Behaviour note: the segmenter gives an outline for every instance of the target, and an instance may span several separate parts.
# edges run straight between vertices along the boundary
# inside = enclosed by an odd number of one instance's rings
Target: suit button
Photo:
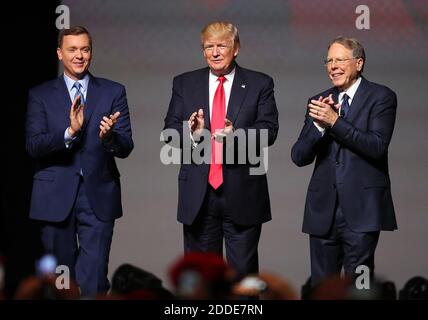
[[[339,163],[341,162],[337,161],[335,162],[336,166],[339,166],[341,164]]]

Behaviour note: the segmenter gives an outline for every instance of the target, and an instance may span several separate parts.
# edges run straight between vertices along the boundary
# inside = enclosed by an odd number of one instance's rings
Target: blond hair
[[[238,29],[232,23],[224,21],[216,21],[218,22],[213,22],[207,25],[202,29],[201,34],[201,43],[203,47],[205,39],[212,37],[226,37],[230,38],[233,42],[233,48],[240,48],[240,42],[239,38]]]

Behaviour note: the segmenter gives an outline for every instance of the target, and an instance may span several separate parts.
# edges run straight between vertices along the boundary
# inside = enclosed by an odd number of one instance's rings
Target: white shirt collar
[[[339,103],[341,103],[343,96],[346,93],[351,100],[352,101],[355,94],[360,84],[362,79],[360,75],[355,82],[355,83],[350,86],[347,90],[340,92],[339,97]]]
[[[213,101],[216,90],[218,88],[219,82],[218,80],[217,82],[218,76],[214,74],[213,74],[210,69],[209,76],[209,103],[210,117],[211,119],[212,111]],[[229,100],[231,95],[231,91],[234,78],[236,69],[236,67],[234,67],[232,71],[228,74],[224,75],[227,81],[224,81],[223,86],[225,94],[226,106],[226,113],[228,109]]]
[[[236,67],[234,67],[231,72],[225,75],[224,76],[229,83],[232,83],[233,81],[236,69]],[[216,82],[219,76],[216,75],[210,70],[209,74],[210,78],[210,82],[213,81],[215,81]]]

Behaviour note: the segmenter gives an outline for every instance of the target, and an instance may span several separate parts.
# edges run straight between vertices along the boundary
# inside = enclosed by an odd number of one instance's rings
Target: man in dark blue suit
[[[270,204],[266,174],[251,174],[251,164],[247,161],[220,161],[227,158],[227,151],[222,139],[224,135],[235,135],[238,131],[247,134],[247,148],[255,147],[263,134],[266,139],[266,147],[273,144],[277,136],[278,126],[278,113],[274,97],[274,84],[272,78],[264,74],[239,67],[235,62],[240,46],[237,28],[229,22],[214,22],[206,26],[201,33],[201,40],[203,51],[208,67],[179,75],[174,78],[172,96],[165,120],[165,129],[174,129],[180,134],[182,150],[198,150],[198,143],[207,142],[201,138],[203,130],[209,130],[208,134],[210,156],[209,161],[199,164],[194,162],[181,165],[179,177],[178,221],[184,224],[184,252],[196,251],[222,253],[224,237],[228,263],[241,275],[258,272],[258,243],[261,231],[261,224],[271,219]],[[188,130],[189,140],[182,132]],[[248,138],[253,132],[255,139]],[[186,141],[192,144],[192,147],[186,145]],[[238,145],[233,154],[237,153]]]
[[[30,218],[42,221],[42,241],[46,251],[55,255],[59,264],[68,266],[72,277],[77,281],[83,295],[90,296],[109,290],[109,282],[107,277],[109,254],[115,219],[122,215],[121,196],[119,174],[114,157],[126,158],[133,148],[130,120],[125,89],[122,85],[109,80],[95,77],[88,72],[92,56],[92,43],[90,33],[84,28],[79,26],[60,31],[57,54],[64,67],[64,74],[54,80],[42,84],[30,90],[29,96],[26,125],[26,147],[28,152],[36,161],[36,171],[34,175],[30,214]]]
[[[360,265],[366,265],[373,276],[374,264],[374,256],[379,236],[380,230],[393,230],[397,228],[392,198],[388,166],[388,148],[393,132],[396,114],[397,102],[395,93],[388,88],[368,81],[362,76],[365,60],[364,48],[356,39],[340,37],[330,43],[325,63],[329,77],[334,86],[310,99],[304,125],[299,137],[291,152],[293,162],[299,166],[309,165],[316,160],[306,199],[303,226],[303,232],[310,234],[311,272],[311,281],[314,286],[328,276],[340,273],[343,266],[346,275],[354,277],[356,268]]]

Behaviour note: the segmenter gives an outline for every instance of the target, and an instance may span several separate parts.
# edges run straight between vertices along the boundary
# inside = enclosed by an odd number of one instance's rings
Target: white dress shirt
[[[209,76],[209,103],[210,121],[212,117],[212,112],[214,96],[218,86],[220,82],[218,80],[219,76],[215,75],[210,69]],[[234,69],[228,74],[223,76],[227,79],[223,82],[223,86],[225,93],[226,107],[225,114],[227,114],[228,103],[230,98],[232,86],[236,68],[232,68]],[[191,142],[192,144],[192,148],[195,148],[197,146],[197,142],[194,139],[192,133],[190,133]],[[206,115],[203,116],[206,117]]]
[[[210,118],[211,120],[212,113],[212,109],[214,97],[216,90],[220,82],[217,80],[218,76],[214,74],[210,70],[209,77],[209,102]],[[225,113],[227,114],[228,103],[230,98],[231,91],[236,68],[235,68],[228,74],[223,76],[227,79],[225,80],[223,84],[224,89],[225,93],[226,107],[226,111]]]

